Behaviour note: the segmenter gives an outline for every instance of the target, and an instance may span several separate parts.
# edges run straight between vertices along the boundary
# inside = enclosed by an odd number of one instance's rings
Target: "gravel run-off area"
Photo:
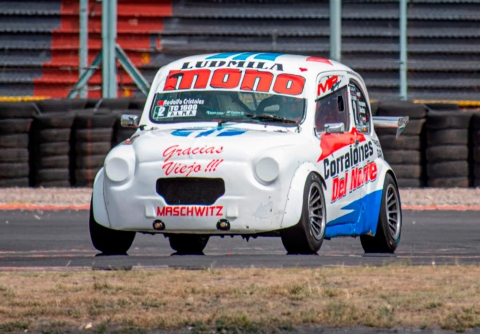
[[[68,206],[84,206],[90,204],[92,188],[0,188],[0,205],[10,204],[17,205],[45,205]],[[446,189],[434,188],[425,188],[421,189],[400,189],[402,206],[426,206],[430,207],[451,206],[480,206],[480,188],[450,188]]]

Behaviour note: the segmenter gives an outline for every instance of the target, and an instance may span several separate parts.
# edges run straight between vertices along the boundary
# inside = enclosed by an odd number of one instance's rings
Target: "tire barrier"
[[[425,151],[426,159],[427,185],[430,187],[440,187],[444,188],[453,187],[469,187],[472,181],[469,164],[469,127],[472,114],[458,111],[459,110],[431,110],[428,114],[426,124],[426,142],[427,146]]]
[[[72,185],[79,187],[91,187],[98,170],[103,166],[105,158],[112,146],[113,126],[118,116],[107,109],[88,109],[84,110],[79,110],[75,111],[75,118],[73,124],[73,128],[74,134],[72,144],[74,148],[72,156]]]
[[[68,112],[50,112],[34,116],[30,137],[31,141],[31,167],[32,171],[31,176],[31,182],[33,186],[44,187],[70,187],[71,182],[70,177],[70,152],[71,148],[70,144],[71,130],[75,114],[70,111]]]
[[[105,158],[112,146],[119,144],[132,135],[136,130],[120,127],[120,117],[124,114],[141,115],[146,98],[127,99],[49,100],[32,103],[0,103],[0,187],[25,187],[32,186],[55,187],[90,187],[98,170],[103,166]],[[383,116],[409,116],[410,120],[401,135],[397,138],[393,129],[377,129],[385,158],[395,171],[400,187],[457,187],[480,186],[480,113],[471,113],[460,110],[456,104],[437,103],[424,105],[401,101],[380,101],[372,104],[372,114]]]
[[[30,170],[29,159],[30,161],[29,138],[29,134],[32,122],[32,117],[36,112],[35,105],[31,103],[0,103],[0,187],[28,187],[30,184],[29,178]]]
[[[471,157],[472,165],[471,172],[474,177],[474,187],[480,187],[480,114],[477,113],[472,116],[470,125],[471,133],[470,137],[471,139],[471,146],[472,150],[471,153]]]
[[[424,186],[424,158],[423,154],[424,150],[423,129],[427,112],[427,108],[423,105],[405,101],[382,101],[378,103],[376,113],[379,116],[409,116],[409,122],[400,136],[396,139],[396,129],[376,129],[382,147],[385,159],[392,167],[396,175],[399,187],[420,187]]]

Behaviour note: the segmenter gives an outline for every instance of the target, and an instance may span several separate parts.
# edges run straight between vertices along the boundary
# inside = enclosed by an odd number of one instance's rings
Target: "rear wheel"
[[[171,234],[167,237],[169,237],[169,241],[171,248],[179,254],[185,255],[190,254],[194,255],[203,254],[203,251],[207,244],[209,239],[209,235],[187,234]]]
[[[105,255],[125,255],[132,244],[136,234],[135,232],[114,230],[103,226],[96,222],[93,213],[93,202],[91,202],[89,227],[91,240],[94,247]]]
[[[281,230],[281,237],[283,245],[289,254],[315,254],[320,248],[324,239],[326,224],[326,210],[324,193],[322,188],[320,179],[318,175],[314,173],[310,173],[306,181],[303,197],[303,201],[302,214],[299,221],[296,225],[286,229]]]
[[[385,180],[383,189],[381,205],[376,234],[374,237],[366,235],[360,236],[361,243],[363,248],[366,253],[394,253],[400,241],[402,222],[402,217],[400,197],[398,188],[391,175],[387,173]]]

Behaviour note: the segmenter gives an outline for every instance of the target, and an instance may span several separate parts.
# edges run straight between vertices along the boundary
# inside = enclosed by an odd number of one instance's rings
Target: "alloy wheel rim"
[[[313,237],[317,240],[321,240],[324,234],[325,230],[325,206],[323,193],[318,183],[313,183],[310,187],[308,202],[310,229]]]
[[[387,216],[388,226],[391,237],[395,240],[397,240],[400,232],[401,216],[399,208],[399,198],[398,193],[394,185],[390,184],[386,190],[385,206]]]

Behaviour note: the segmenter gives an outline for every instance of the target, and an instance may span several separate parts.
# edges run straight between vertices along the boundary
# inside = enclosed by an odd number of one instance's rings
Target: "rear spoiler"
[[[404,129],[409,120],[408,116],[403,117],[389,116],[373,116],[373,123],[375,128],[396,128],[397,130],[396,135],[397,139],[398,137]]]

